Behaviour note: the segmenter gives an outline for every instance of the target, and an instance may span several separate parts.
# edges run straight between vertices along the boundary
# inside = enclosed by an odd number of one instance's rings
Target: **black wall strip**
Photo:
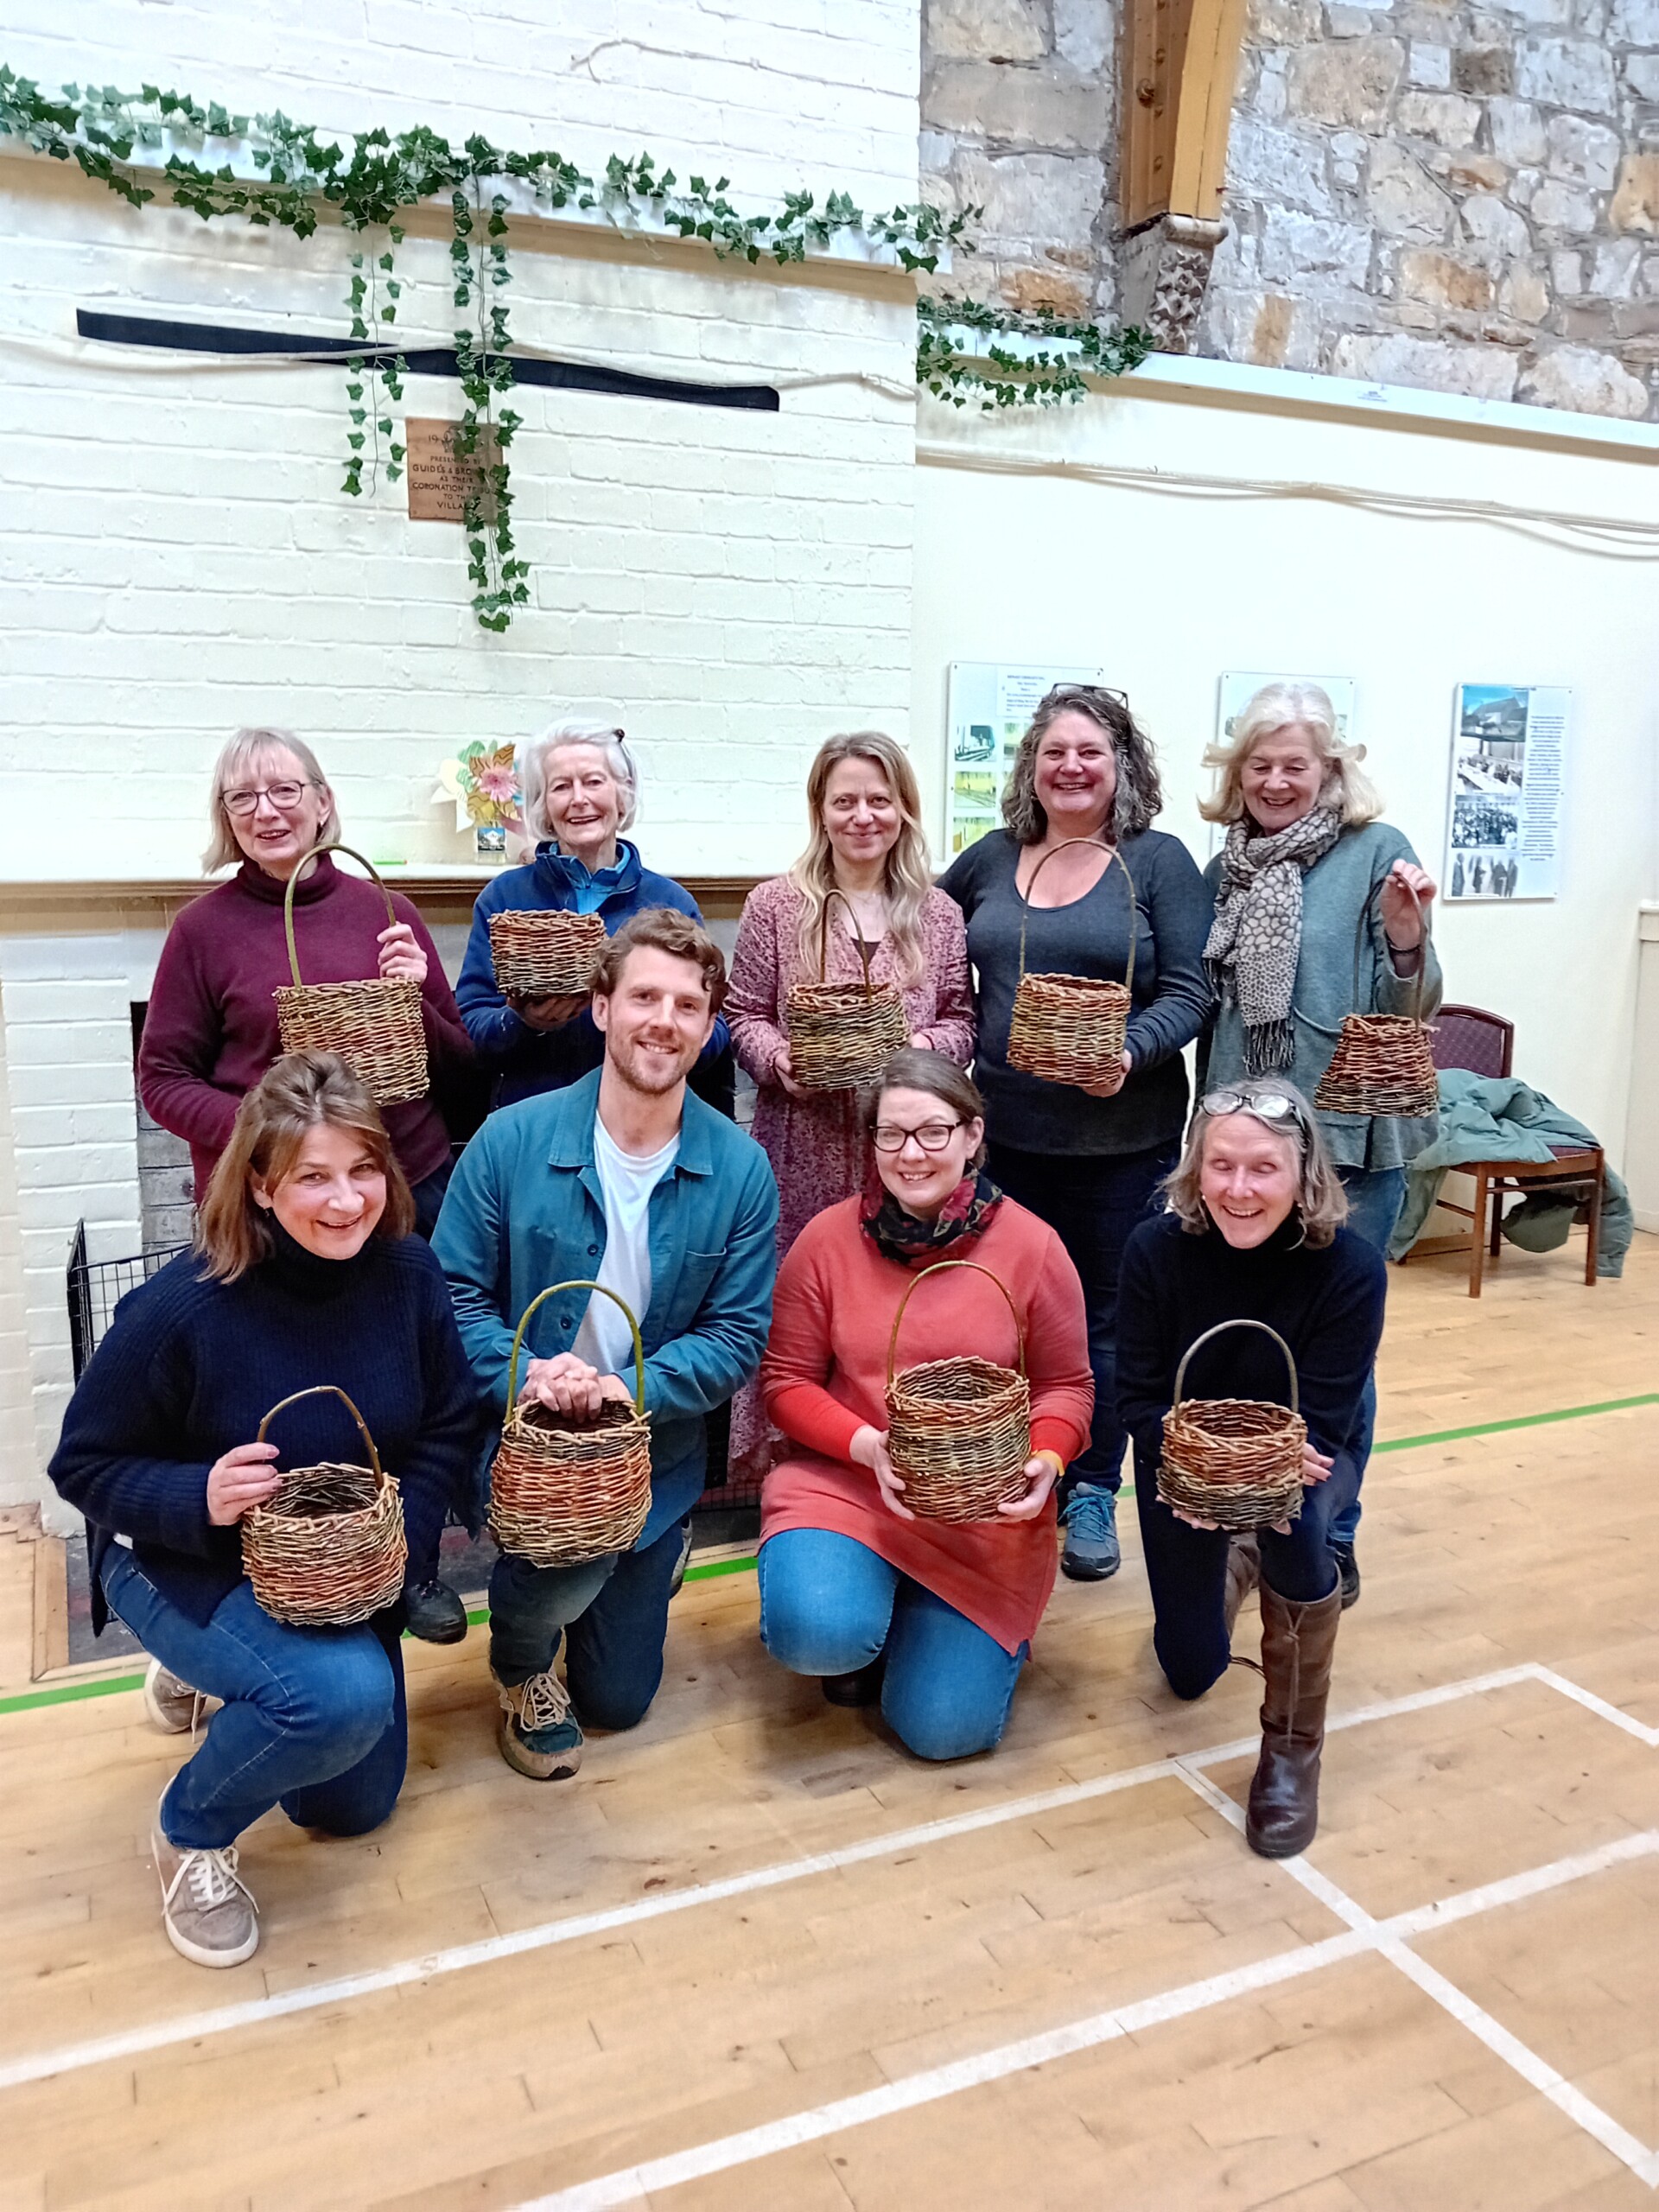
[[[256,356],[264,354],[360,359],[368,364],[400,358],[410,374],[456,378],[459,372],[454,348],[375,347],[338,338],[77,310],[78,335],[92,340],[180,350]],[[777,412],[781,405],[778,391],[766,385],[716,385],[648,377],[624,371],[514,354],[508,357],[514,381],[519,385],[582,391],[698,406]]]

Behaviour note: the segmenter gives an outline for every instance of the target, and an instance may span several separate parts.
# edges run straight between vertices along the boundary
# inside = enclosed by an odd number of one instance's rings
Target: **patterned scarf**
[[[1003,1200],[1003,1193],[982,1170],[969,1169],[935,1219],[925,1220],[908,1213],[874,1173],[861,1202],[861,1226],[884,1255],[904,1266],[929,1265],[951,1244],[976,1239],[988,1225]]]
[[[1286,1071],[1293,1065],[1292,1002],[1300,956],[1305,872],[1333,847],[1343,828],[1340,815],[1319,804],[1296,822],[1274,835],[1251,834],[1255,826],[1244,818],[1233,823],[1227,835],[1214,922],[1205,949],[1205,968],[1220,998],[1236,998],[1245,1029],[1245,1071],[1251,1075]]]

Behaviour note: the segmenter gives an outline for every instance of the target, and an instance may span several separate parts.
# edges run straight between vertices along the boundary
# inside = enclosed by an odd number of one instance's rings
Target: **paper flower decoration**
[[[518,846],[525,842],[521,796],[512,744],[493,747],[476,739],[461,749],[458,756],[442,764],[437,798],[454,800],[456,830],[473,829],[480,857],[505,856],[509,837]]]

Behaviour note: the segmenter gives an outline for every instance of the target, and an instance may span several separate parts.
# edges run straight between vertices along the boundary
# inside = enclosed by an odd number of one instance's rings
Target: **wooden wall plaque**
[[[407,452],[405,463],[409,518],[462,523],[469,484],[476,481],[483,467],[497,466],[501,456],[495,430],[480,427],[476,453],[465,462],[454,452],[454,437],[460,424],[449,419],[407,417],[405,423]]]

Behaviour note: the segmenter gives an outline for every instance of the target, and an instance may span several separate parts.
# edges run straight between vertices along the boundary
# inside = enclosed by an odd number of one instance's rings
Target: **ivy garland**
[[[921,203],[865,212],[845,192],[786,194],[777,213],[744,215],[726,199],[728,178],[679,180],[646,152],[626,161],[613,155],[598,181],[553,151],[513,152],[475,133],[459,149],[423,126],[392,137],[380,128],[353,135],[350,149],[276,112],[251,118],[145,84],[137,92],[66,85],[57,99],[0,63],[0,134],[78,168],[136,209],[157,199],[156,175],[170,202],[209,220],[235,217],[311,238],[326,206],[359,238],[346,298],[351,339],[364,348],[346,357],[348,429],[344,491],[356,498],[402,477],[405,455],[390,407],[403,397],[406,363],[391,342],[404,287],[396,272],[403,213],[428,200],[448,202],[453,307],[466,316],[453,331],[464,407],[454,444],[469,467],[463,524],[474,613],[481,627],[500,632],[528,599],[528,569],[513,541],[509,450],[522,418],[505,403],[512,388],[507,184],[526,190],[539,207],[604,211],[708,243],[718,257],[796,264],[844,235],[861,235],[915,274],[935,272],[942,250],[967,245],[976,208],[950,218]],[[983,410],[1082,397],[1084,372],[1116,375],[1144,359],[1151,341],[1135,328],[1109,334],[1044,314],[1014,315],[961,299],[918,302],[918,384],[961,408],[976,392]],[[982,355],[1003,374],[988,378],[948,333],[963,324],[985,333],[1071,341],[1074,351],[1016,355],[992,342]],[[245,148],[256,175],[189,157],[213,142]],[[134,161],[168,149],[162,162]]]

